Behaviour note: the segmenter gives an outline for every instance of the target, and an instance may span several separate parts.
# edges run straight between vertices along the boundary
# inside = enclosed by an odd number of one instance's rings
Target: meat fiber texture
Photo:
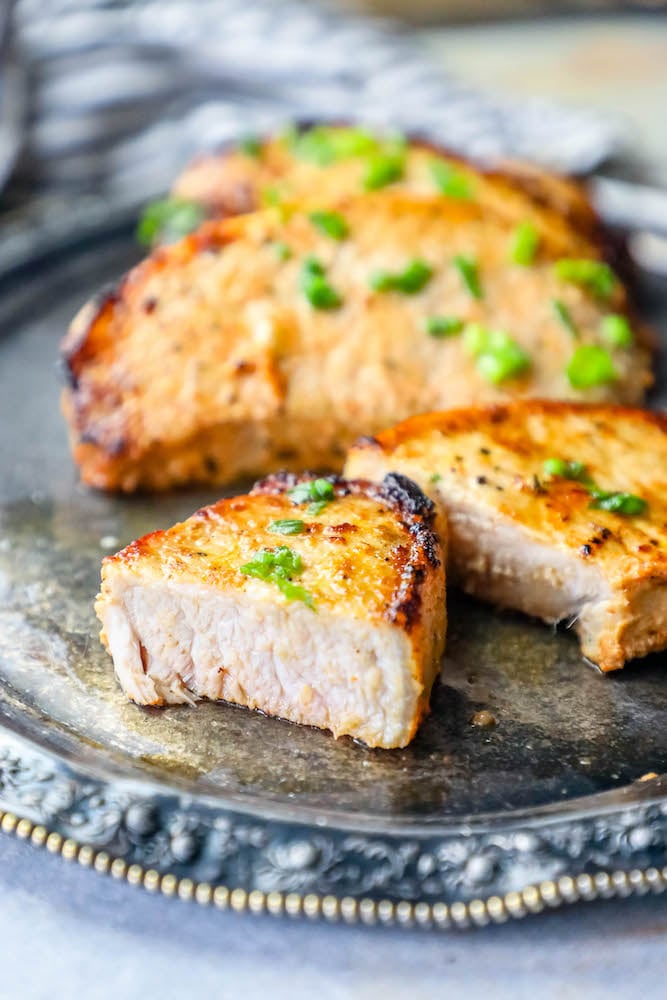
[[[95,607],[103,626],[101,638],[112,656],[118,679],[127,696],[140,705],[195,703],[199,698],[222,699],[296,722],[331,730],[335,736],[350,735],[374,747],[403,747],[411,740],[428,708],[430,691],[443,653],[446,624],[443,522],[435,533],[435,507],[414,484],[399,476],[387,476],[381,485],[285,474],[261,482],[250,494],[221,500],[171,528],[145,536],[103,562],[101,591]],[[297,485],[324,484],[331,497],[323,504],[289,494]],[[263,573],[268,552],[283,559],[284,574]]]
[[[477,597],[539,617],[550,623],[566,621],[577,631],[584,655],[606,672],[621,668],[627,660],[667,648],[667,417],[658,414],[612,406],[523,401],[486,408],[468,408],[417,416],[352,448],[346,463],[346,475],[380,479],[389,468],[412,478],[442,507],[449,524],[449,579]],[[647,504],[641,513],[630,515],[603,509],[595,499],[595,489],[604,493],[630,494]],[[553,459],[579,464],[569,475],[552,475]]]

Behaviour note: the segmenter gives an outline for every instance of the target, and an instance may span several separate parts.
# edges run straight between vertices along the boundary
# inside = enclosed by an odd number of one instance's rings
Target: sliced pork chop
[[[221,500],[168,530],[151,533],[103,562],[102,585],[95,609],[104,627],[100,637],[112,655],[118,680],[129,698],[141,705],[158,705],[221,698],[296,722],[331,730],[336,737],[347,733],[373,747],[401,747],[411,741],[424,714],[443,650],[446,623],[444,559],[434,526],[434,506],[414,484],[400,476],[387,476],[381,485],[284,474],[260,482],[250,495]]]
[[[207,224],[178,244],[155,251],[113,290],[81,310],[64,342],[63,354],[69,385],[62,398],[76,461],[86,484],[105,489],[165,488],[194,481],[220,484],[270,471],[273,467],[340,469],[346,450],[361,433],[373,433],[417,412],[520,395],[638,402],[650,380],[650,355],[629,328],[624,290],[603,261],[562,259],[560,248],[543,239],[527,267],[511,261],[512,234],[503,221],[476,204],[386,191],[350,199],[334,214],[272,210]],[[604,323],[610,318],[617,324],[612,338]]]
[[[604,671],[621,668],[627,660],[667,647],[667,416],[637,410],[541,401],[525,401],[497,407],[464,409],[415,417],[373,439],[362,441],[349,453],[346,474],[379,479],[392,469],[412,478],[446,509],[450,534],[449,576],[467,591],[501,606],[518,609],[550,622],[571,621],[579,636],[584,654]]]
[[[448,199],[474,201],[510,222],[531,222],[544,236],[581,255],[588,255],[604,236],[583,185],[522,163],[507,164],[501,169],[486,169],[420,139],[397,140],[362,129],[318,124],[196,158],[173,184],[173,196],[202,204],[210,216],[226,216],[253,211],[277,199],[316,207],[339,202],[343,198],[381,185],[429,197],[439,193]]]

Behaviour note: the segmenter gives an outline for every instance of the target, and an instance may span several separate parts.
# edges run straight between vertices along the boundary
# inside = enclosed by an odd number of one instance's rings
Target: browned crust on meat
[[[569,412],[586,415],[605,422],[626,418],[645,423],[667,433],[667,413],[646,410],[619,405],[564,402],[553,400],[530,399],[481,407],[477,406],[417,415],[408,419],[374,436],[362,436],[355,445],[355,449],[379,449],[386,453],[390,453],[406,441],[433,430],[449,434],[474,429],[486,420],[497,425],[511,419],[516,414],[557,415]]]
[[[379,484],[365,480],[348,480],[335,475],[320,477],[311,472],[293,473],[283,471],[271,475],[256,483],[250,494],[271,495],[284,494],[299,484],[323,477],[333,485],[336,496],[364,495],[392,509],[410,538],[409,546],[398,548],[394,554],[394,566],[399,575],[400,582],[383,616],[391,624],[396,624],[409,633],[418,623],[421,615],[423,590],[430,571],[439,567],[441,546],[435,527],[436,509],[434,504],[413,481],[397,473],[389,473]],[[209,508],[203,508],[196,515],[205,517]]]

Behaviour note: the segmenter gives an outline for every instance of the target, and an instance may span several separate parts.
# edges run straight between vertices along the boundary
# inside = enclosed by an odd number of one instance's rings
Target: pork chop
[[[417,412],[517,396],[533,396],[638,402],[650,381],[650,356],[628,315],[625,291],[606,263],[594,258],[562,257],[562,247],[543,237],[527,264],[512,261],[513,234],[504,221],[475,203],[383,191],[350,199],[334,211],[272,210],[206,224],[179,243],[155,251],[115,288],[81,310],[62,346],[69,386],[62,397],[75,459],[87,484],[108,490],[160,489],[191,482],[226,483],[244,476],[262,475],[274,467],[341,469],[345,451],[361,433],[373,433]]]
[[[130,699],[143,706],[193,702],[201,698],[225,700],[298,722],[353,736],[374,747],[401,747],[411,741],[424,714],[443,650],[446,623],[444,558],[434,526],[434,505],[411,483],[400,476],[387,476],[381,485],[282,473],[259,483],[249,495],[220,500],[170,529],[149,534],[103,561],[101,592],[94,607],[104,627],[100,637],[111,654],[119,682]]]
[[[347,458],[346,475],[380,479],[391,469],[413,478],[443,507],[449,520],[449,576],[466,591],[500,606],[517,609],[550,622],[569,621],[578,633],[584,655],[605,671],[621,668],[627,660],[667,647],[667,416],[612,406],[581,405],[533,400],[485,408],[469,408],[415,417],[373,438],[360,441]]]
[[[438,193],[452,200],[474,201],[510,222],[530,222],[546,237],[572,250],[579,243],[578,253],[585,256],[605,237],[583,185],[524,163],[506,163],[500,168],[485,168],[423,140],[383,137],[366,129],[329,125],[287,129],[282,134],[197,157],[177,179],[172,189],[173,197],[202,204],[211,217],[233,215],[253,211],[277,199],[312,206],[337,203],[344,197],[384,187],[430,197]]]

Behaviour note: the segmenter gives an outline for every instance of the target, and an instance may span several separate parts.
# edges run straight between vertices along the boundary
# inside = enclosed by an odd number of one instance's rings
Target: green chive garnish
[[[436,188],[442,195],[460,200],[469,200],[473,197],[471,179],[444,160],[433,159],[428,166]]]
[[[602,321],[601,328],[602,335],[612,346],[620,348],[630,348],[634,342],[634,336],[628,320],[625,316],[618,314],[612,314],[604,317]]]
[[[470,324],[464,329],[463,340],[465,350],[476,359],[478,371],[489,381],[496,384],[515,377],[525,372],[531,365],[530,357],[516,341],[507,333],[501,330],[488,330],[479,324]]]
[[[377,155],[370,160],[363,178],[363,186],[366,191],[374,191],[385,187],[402,179],[404,172],[404,158],[402,154],[391,153]]]
[[[330,310],[338,308],[342,303],[342,299],[335,289],[329,284],[325,276],[324,268],[315,257],[307,257],[303,264],[301,274],[301,288],[304,295],[314,308],[322,310]]]
[[[339,241],[345,239],[349,233],[349,228],[347,223],[343,216],[336,212],[320,211],[314,211],[309,214],[309,218],[313,225],[323,233],[332,238]]]
[[[453,263],[470,295],[477,300],[481,300],[483,296],[478,270],[478,265],[474,257],[458,255],[453,258]]]
[[[413,259],[402,272],[392,272],[384,271],[378,272],[371,276],[369,280],[370,287],[376,292],[390,292],[394,291],[409,295],[419,293],[430,280],[433,274],[433,269],[425,262],[419,259]]]
[[[249,157],[258,158],[261,154],[262,149],[261,144],[258,138],[254,136],[247,136],[240,142],[239,147],[240,151]]]
[[[429,478],[429,482],[432,484],[435,484],[439,482],[442,478],[441,474],[437,473],[433,473]]]
[[[589,343],[576,348],[566,368],[566,374],[571,386],[576,389],[585,389],[610,383],[616,380],[617,373],[610,355],[604,348]]]
[[[204,206],[198,202],[180,198],[167,198],[152,202],[145,207],[136,230],[136,239],[144,245],[167,244],[177,241],[198,227],[205,217],[206,213]]]
[[[552,299],[551,303],[554,314],[561,324],[575,339],[579,337],[579,332],[568,308],[560,299]]]
[[[601,490],[593,481],[586,471],[585,465],[577,461],[570,461],[557,458],[548,458],[543,465],[543,473],[550,478],[559,478],[582,483],[586,488],[592,499],[589,505],[590,509],[600,509],[628,516],[634,516],[642,514],[647,510],[648,504],[644,499],[636,495],[622,492],[613,492]]]
[[[302,520],[294,519],[278,519],[269,524],[268,529],[270,532],[288,535],[296,535],[304,532],[305,528],[305,524]]]
[[[301,132],[292,128],[285,137],[292,152],[297,158],[308,161],[322,167],[339,160],[359,156],[366,156],[375,152],[379,149],[378,139],[363,129],[326,126],[318,126]]]
[[[282,195],[277,186],[269,186],[262,189],[260,193],[260,199],[263,205],[274,207],[279,207],[282,202]]]
[[[457,317],[451,316],[433,316],[425,318],[424,326],[427,333],[434,338],[443,338],[455,335],[461,332],[464,326],[464,321]]]
[[[584,463],[576,461],[571,461],[558,458],[549,458],[543,464],[543,474],[548,477],[553,478],[561,478],[567,480],[579,482],[589,483],[590,479],[587,474]]]
[[[637,495],[623,492],[606,492],[595,489],[591,491],[594,498],[589,507],[595,509],[600,509],[628,516],[636,516],[645,513],[648,507],[647,501]]]
[[[510,246],[510,259],[515,263],[521,266],[527,267],[533,263],[540,241],[539,233],[533,224],[528,221],[524,221],[517,226],[512,235]]]
[[[335,491],[332,483],[324,478],[319,478],[313,481],[301,483],[288,491],[288,495],[295,505],[310,501],[306,513],[311,516],[316,516],[329,503],[335,499]]]
[[[292,251],[288,244],[282,241],[277,241],[272,244],[273,251],[279,261],[288,261],[293,255]]]
[[[606,264],[600,261],[585,259],[574,259],[566,258],[556,262],[554,266],[555,274],[559,279],[585,288],[601,299],[607,299],[612,294],[617,280],[611,268]]]
[[[258,551],[249,562],[240,567],[240,572],[244,575],[251,576],[275,584],[287,599],[303,601],[311,609],[315,610],[314,600],[311,594],[303,588],[292,583],[292,577],[300,575],[303,570],[303,563],[299,554],[285,546],[279,546],[274,549],[263,548]]]

